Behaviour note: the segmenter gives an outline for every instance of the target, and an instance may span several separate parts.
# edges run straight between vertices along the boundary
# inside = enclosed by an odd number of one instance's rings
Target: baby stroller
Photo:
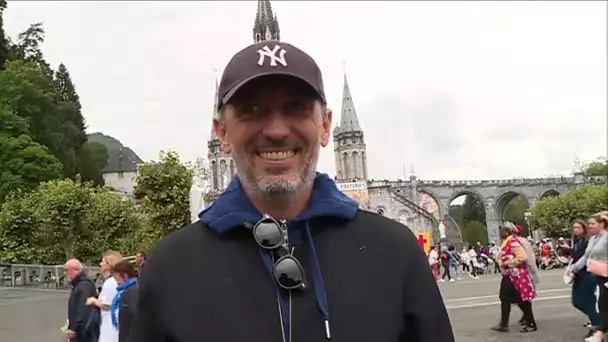
[[[484,262],[482,257],[477,257],[472,260],[472,266],[475,270],[475,273],[478,274],[484,274],[485,268],[486,266]]]

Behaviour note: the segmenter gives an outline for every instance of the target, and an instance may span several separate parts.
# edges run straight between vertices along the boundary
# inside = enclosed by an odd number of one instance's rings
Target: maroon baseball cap
[[[284,75],[293,77],[306,83],[317,93],[324,103],[326,102],[321,71],[316,63],[307,53],[288,43],[274,40],[269,40],[253,44],[240,51],[233,56],[224,70],[219,86],[219,92],[220,106],[225,105],[244,84],[257,78],[270,75]]]

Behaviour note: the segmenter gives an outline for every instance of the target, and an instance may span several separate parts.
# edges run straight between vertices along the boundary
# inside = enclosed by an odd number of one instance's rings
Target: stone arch
[[[554,189],[548,189],[544,191],[543,191],[539,198],[540,199],[542,199],[546,197],[557,196],[561,193],[560,192]]]
[[[485,206],[487,202],[487,199],[479,192],[473,189],[464,189],[466,190],[462,190],[454,192],[449,198],[447,202],[449,206],[455,199],[464,195],[470,195],[474,196]]]
[[[530,202],[528,197],[521,193],[514,191],[509,190],[509,191],[504,192],[500,195],[498,197],[495,202],[495,210],[496,218],[499,222],[503,220],[503,217],[506,206],[511,200],[520,195],[525,198],[529,206]]]
[[[469,195],[475,197],[480,202],[483,209],[486,222],[479,222],[486,226],[486,234],[490,239],[490,235],[488,231],[487,224],[488,217],[493,215],[492,210],[488,210],[493,204],[490,199],[483,196],[477,189],[465,188],[453,193],[444,204],[445,204],[445,212],[441,221],[443,223],[446,230],[446,236],[447,242],[456,246],[461,246],[464,242],[466,231],[463,231],[463,227],[460,227],[458,222],[450,215],[450,207],[455,199],[464,195]]]

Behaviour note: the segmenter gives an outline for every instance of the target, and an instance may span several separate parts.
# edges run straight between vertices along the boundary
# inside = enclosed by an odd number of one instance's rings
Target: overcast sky
[[[329,103],[338,117],[341,108],[343,61],[357,112],[365,134],[371,178],[403,178],[404,164],[414,163],[417,176],[423,179],[490,179],[570,173],[575,156],[586,161],[606,154],[607,102],[606,1],[578,2],[383,2],[272,1],[281,26],[281,38],[309,52],[322,68]],[[232,54],[251,43],[256,1],[228,2],[50,2],[10,1],[5,16],[5,28],[12,38],[35,22],[43,22],[48,36],[42,50],[54,68],[62,61],[69,69],[80,96],[90,133],[99,131],[117,138],[145,159],[155,158],[161,149],[175,149],[187,160],[206,155],[211,123],[214,88],[214,69],[222,70]],[[333,144],[322,151],[319,169],[334,174]]]

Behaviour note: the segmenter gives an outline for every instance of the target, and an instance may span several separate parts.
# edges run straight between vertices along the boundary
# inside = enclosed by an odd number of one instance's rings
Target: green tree
[[[3,13],[7,6],[6,0],[0,0],[0,72],[3,68],[5,63],[10,57],[11,46],[10,41],[4,30],[3,23]]]
[[[69,122],[77,128],[76,135],[72,137],[74,146],[80,147],[85,144],[87,140],[85,120],[82,115],[81,110],[80,98],[76,91],[75,86],[71,79],[69,72],[65,65],[62,62],[59,66],[55,74],[55,83],[61,103],[65,118]]]
[[[518,195],[509,201],[505,207],[503,214],[504,220],[512,222],[519,225],[523,228],[525,235],[529,235],[530,231],[527,223],[525,217],[525,213],[528,209],[528,202],[526,198],[522,195]]]
[[[30,193],[14,193],[0,208],[0,262],[11,263],[37,263],[41,261],[40,251],[36,248],[38,244],[34,237],[37,231],[38,225],[35,208],[35,197]]]
[[[193,171],[191,167],[182,163],[177,153],[170,151],[165,153],[161,152],[158,162],[148,162],[139,166],[134,193],[137,199],[143,199],[142,207],[149,220],[149,225],[159,238],[190,223],[189,194],[193,181]]]
[[[477,242],[481,242],[484,246],[488,246],[488,237],[486,228],[485,224],[478,221],[470,221],[465,224],[461,229],[462,229],[463,240],[469,244],[469,246],[476,246]]]
[[[17,41],[13,49],[17,59],[19,59],[35,63],[45,75],[49,81],[53,79],[53,70],[44,58],[41,47],[45,40],[45,32],[42,23],[34,23],[26,30],[18,34]]]
[[[124,199],[119,195],[106,188],[95,188],[90,199],[89,205],[86,212],[85,219],[87,230],[90,234],[86,239],[79,241],[75,244],[75,255],[84,260],[93,262],[98,259],[102,253],[110,249],[119,250],[123,253],[129,253],[121,248],[126,244],[124,240],[134,232],[141,228],[141,222],[143,218],[136,211],[132,200]]]
[[[488,240],[487,231],[485,227],[486,217],[484,204],[473,194],[465,194],[465,199],[462,205],[451,205],[449,209],[449,215],[457,222],[462,234],[463,241],[475,244],[479,241],[486,244]]]
[[[45,146],[62,162],[64,175],[74,179],[77,169],[76,151],[80,147],[79,142],[80,130],[66,118],[65,103],[61,101],[53,83],[36,64],[21,60],[6,62],[4,71],[0,73],[0,105],[6,105],[17,115],[27,120],[30,126],[30,135],[33,140]]]
[[[467,194],[464,202],[462,206],[463,212],[463,218],[465,222],[471,222],[475,221],[480,222],[486,222],[486,217],[484,205],[475,195]]]
[[[583,166],[583,171],[586,176],[608,176],[608,161],[604,158],[599,158],[593,162],[587,163]]]
[[[91,232],[87,224],[86,216],[92,203],[93,191],[91,184],[83,183],[79,180],[74,181],[67,179],[42,183],[39,188],[36,194],[37,202],[37,214],[41,222],[41,227],[40,232],[42,241],[46,242],[46,247],[55,246],[60,246],[64,254],[66,260],[75,257],[75,244],[92,238]]]
[[[62,166],[59,160],[49,153],[47,148],[33,141],[28,133],[28,124],[26,120],[12,113],[8,106],[0,104],[0,203],[2,203],[5,197],[11,192],[19,189],[27,191],[36,188],[40,182],[56,179],[61,177]]]
[[[546,232],[548,236],[556,237],[568,235],[569,228],[572,221],[576,219],[585,219],[593,214],[608,209],[608,185],[585,185],[578,188],[562,193],[557,196],[547,197],[535,202],[531,209],[531,223],[534,229],[542,229]]]
[[[80,174],[84,181],[90,181],[99,186],[104,186],[104,181],[102,171],[107,166],[109,155],[107,149],[103,144],[96,142],[88,142],[80,149],[78,158],[79,162]]]

